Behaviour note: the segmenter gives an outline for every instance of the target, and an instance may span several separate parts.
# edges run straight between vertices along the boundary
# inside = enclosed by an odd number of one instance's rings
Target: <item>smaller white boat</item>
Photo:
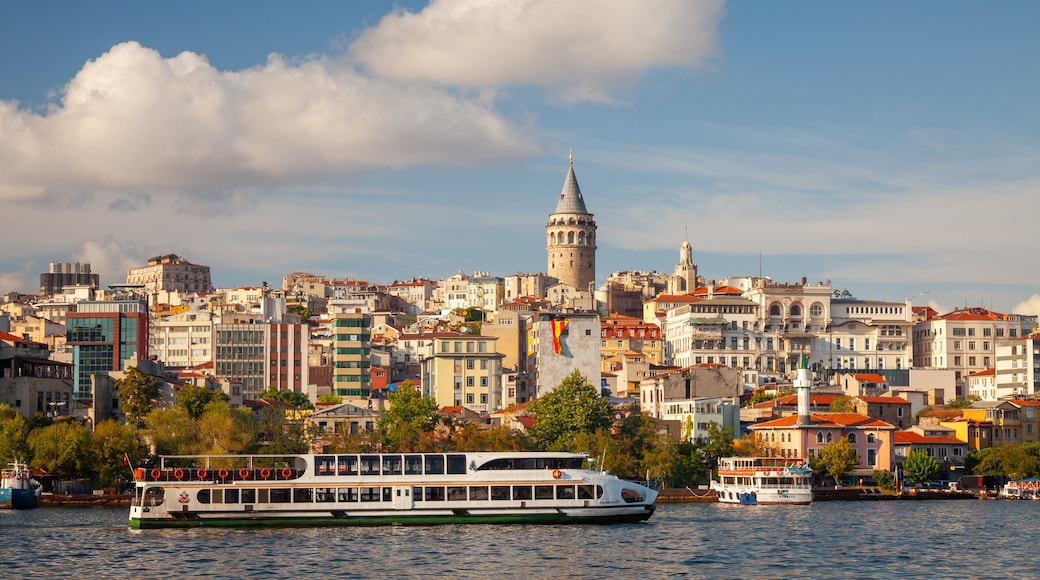
[[[0,473],[0,508],[15,509],[29,509],[39,507],[42,487],[39,482],[31,478],[31,473],[28,466],[16,461],[11,466]]]
[[[1001,490],[999,496],[1002,499],[1031,499],[1035,500],[1040,499],[1040,478],[1024,478],[1026,479],[1008,481]]]
[[[812,473],[802,460],[777,457],[729,457],[719,459],[718,479],[711,482],[711,488],[715,493],[720,503],[752,505],[784,504],[805,505],[812,503]]]

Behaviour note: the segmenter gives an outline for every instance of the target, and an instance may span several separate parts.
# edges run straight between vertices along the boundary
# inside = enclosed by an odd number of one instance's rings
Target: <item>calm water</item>
[[[642,578],[677,577],[704,578],[926,578],[1034,578],[1040,576],[1034,537],[1040,515],[1040,502],[961,501],[819,502],[811,506],[724,506],[717,504],[663,504],[648,523],[611,526],[470,526],[237,530],[191,530],[131,531],[126,528],[126,508],[46,508],[30,511],[0,511],[0,568],[7,578],[42,577],[111,577],[164,578],[192,576],[295,578],[449,576],[468,578],[595,578],[599,577]]]

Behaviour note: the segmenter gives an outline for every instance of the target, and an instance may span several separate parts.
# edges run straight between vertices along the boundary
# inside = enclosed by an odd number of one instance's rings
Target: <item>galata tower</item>
[[[592,215],[587,210],[573,168],[573,153],[571,152],[569,169],[555,210],[550,215],[546,226],[548,265],[547,275],[582,292],[594,292],[595,274],[596,234],[597,227]]]

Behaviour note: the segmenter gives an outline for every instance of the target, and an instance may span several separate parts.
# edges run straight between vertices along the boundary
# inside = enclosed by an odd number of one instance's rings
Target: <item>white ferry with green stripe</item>
[[[537,452],[451,453],[163,456],[155,467],[134,469],[136,487],[128,524],[135,529],[218,526],[421,525],[471,523],[611,524],[646,521],[654,513],[657,491],[645,485],[621,479],[606,472],[586,468],[585,454]]]

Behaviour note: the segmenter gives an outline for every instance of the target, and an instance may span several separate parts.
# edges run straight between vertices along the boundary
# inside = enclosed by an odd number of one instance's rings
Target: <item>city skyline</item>
[[[940,312],[971,305],[1007,312],[1040,314],[1040,279],[1029,266],[1038,235],[1021,216],[1038,215],[1040,133],[1033,98],[1040,83],[1030,68],[1040,43],[1031,29],[1040,7],[1025,3],[725,4],[721,2],[524,2],[488,7],[475,0],[434,2],[308,3],[170,4],[48,2],[10,6],[0,33],[0,197],[6,209],[7,243],[0,246],[0,291],[36,292],[49,262],[89,261],[104,285],[125,281],[126,270],[169,252],[212,267],[215,286],[257,285],[296,270],[381,283],[413,277],[442,279],[456,272],[545,272],[545,224],[562,187],[572,147],[577,180],[599,227],[596,282],[619,270],[672,271],[683,239],[689,239],[700,274],[709,279],[762,274],[778,282],[825,281],[860,298],[933,304]]]

